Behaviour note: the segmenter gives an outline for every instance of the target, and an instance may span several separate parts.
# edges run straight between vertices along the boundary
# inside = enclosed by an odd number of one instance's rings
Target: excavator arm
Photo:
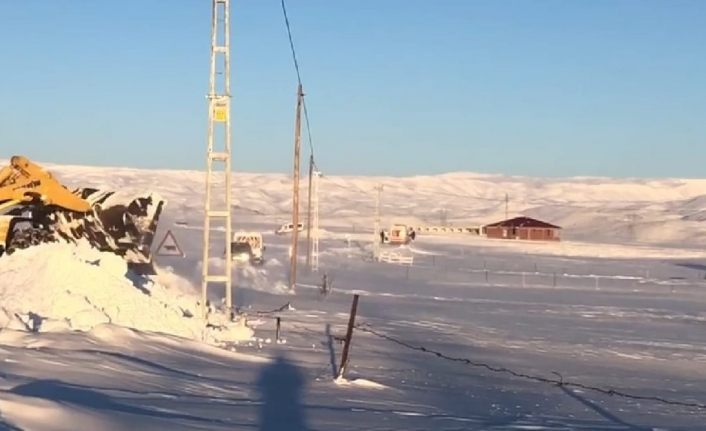
[[[38,200],[45,206],[53,205],[71,211],[83,213],[90,211],[90,204],[85,200],[73,194],[59,183],[51,174],[22,156],[15,156],[11,158],[10,165],[0,170],[0,210],[4,209],[3,204],[8,207],[19,203],[30,203]]]
[[[156,194],[126,197],[118,193],[90,188],[81,188],[71,191],[65,187],[49,172],[22,156],[12,156],[9,166],[0,169],[0,255],[46,242],[87,240],[94,247],[102,251],[109,251],[124,257],[133,268],[138,268],[142,271],[153,272],[150,249],[159,217],[165,201]]]

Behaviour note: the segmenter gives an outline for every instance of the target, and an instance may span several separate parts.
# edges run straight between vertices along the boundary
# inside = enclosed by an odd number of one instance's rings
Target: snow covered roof
[[[528,217],[522,216],[486,225],[486,227],[513,227],[544,228],[561,229],[561,227],[539,220]]]

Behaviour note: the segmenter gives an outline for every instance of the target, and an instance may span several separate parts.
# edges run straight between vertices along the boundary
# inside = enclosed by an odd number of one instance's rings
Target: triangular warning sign
[[[165,235],[165,236],[159,245],[156,254],[160,256],[174,256],[185,257],[185,255],[180,247],[177,242],[175,237],[171,231],[172,230],[168,230]]]

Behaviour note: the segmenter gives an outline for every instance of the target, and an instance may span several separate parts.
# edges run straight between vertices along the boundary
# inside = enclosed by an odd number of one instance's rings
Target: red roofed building
[[[483,226],[483,231],[488,238],[529,240],[546,241],[559,241],[560,237],[559,232],[561,227],[552,224],[528,217],[518,217]]]

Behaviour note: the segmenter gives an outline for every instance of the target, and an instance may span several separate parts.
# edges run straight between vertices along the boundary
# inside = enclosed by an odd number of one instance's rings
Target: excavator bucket
[[[135,272],[155,274],[152,262],[151,248],[159,219],[166,201],[155,193],[138,196],[116,192],[107,192],[92,188],[80,188],[72,192],[89,203],[92,209],[88,214],[60,213],[56,229],[60,236],[76,239],[85,238],[97,249],[115,253],[123,257]]]
[[[0,254],[49,242],[85,240],[95,248],[121,255],[131,268],[142,273],[154,273],[150,251],[159,218],[165,202],[157,193],[135,196],[123,192],[103,191],[93,188],[81,188],[71,191],[56,180],[51,173],[22,156],[12,156],[9,166],[0,169]]]

